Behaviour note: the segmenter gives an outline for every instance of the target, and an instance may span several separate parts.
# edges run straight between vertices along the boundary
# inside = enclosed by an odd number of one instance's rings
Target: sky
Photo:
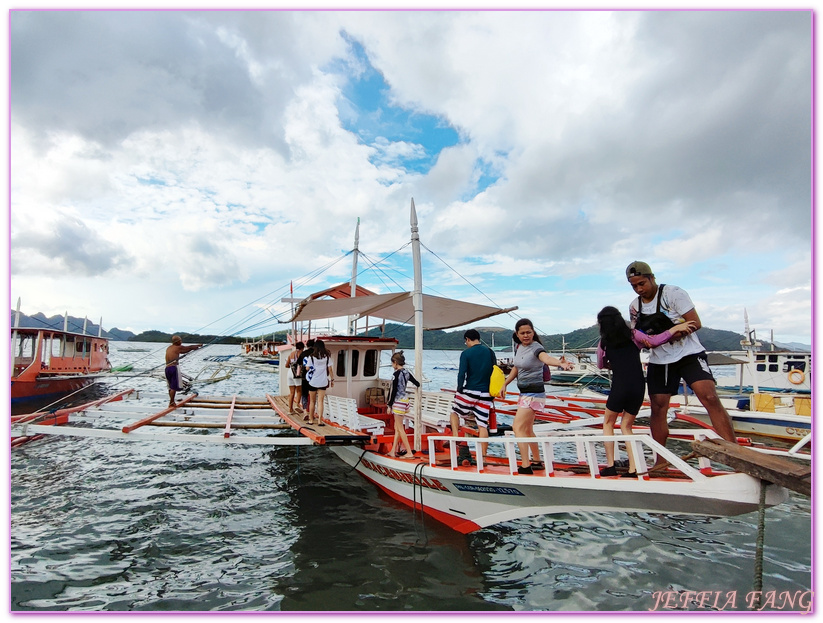
[[[358,218],[360,258],[358,284],[379,292],[412,288],[409,206],[415,200],[422,244],[425,292],[519,310],[478,324],[512,328],[517,317],[529,317],[545,335],[591,326],[605,304],[626,311],[634,296],[625,278],[625,267],[635,259],[649,262],[660,283],[679,285],[690,294],[704,326],[742,333],[744,309],[759,338],[812,344],[812,12],[804,11],[377,11],[194,11],[16,10],[10,12],[10,307],[29,313],[84,315],[107,328],[249,336],[286,328],[291,283],[295,299],[348,280]]]

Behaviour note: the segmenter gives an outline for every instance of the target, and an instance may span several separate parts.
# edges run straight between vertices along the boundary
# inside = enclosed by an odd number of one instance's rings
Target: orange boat
[[[11,404],[38,399],[54,398],[68,394],[84,387],[112,368],[108,359],[108,339],[101,336],[94,336],[47,328],[14,327],[11,331]]]

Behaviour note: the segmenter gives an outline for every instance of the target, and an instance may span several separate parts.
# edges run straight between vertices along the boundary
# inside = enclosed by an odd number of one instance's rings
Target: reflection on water
[[[631,513],[579,513],[517,520],[464,536],[414,514],[344,465],[327,448],[246,448],[172,443],[141,444],[106,440],[51,438],[15,449],[11,458],[11,610],[117,611],[122,610],[181,611],[285,610],[290,611],[471,611],[475,610],[644,611],[654,608],[659,592],[718,591],[739,593],[735,609],[746,610],[744,595],[753,587],[757,514],[725,519]],[[811,524],[809,500],[793,495],[789,502],[767,511],[763,590],[807,591],[811,581]],[[207,391],[258,393],[276,388],[275,376],[238,371],[231,379]],[[454,386],[454,372],[430,370],[430,389]],[[153,391],[165,391],[161,379],[129,379]],[[185,360],[186,369],[197,370],[198,359]],[[685,608],[702,609],[687,599]],[[127,387],[112,380],[111,389]]]

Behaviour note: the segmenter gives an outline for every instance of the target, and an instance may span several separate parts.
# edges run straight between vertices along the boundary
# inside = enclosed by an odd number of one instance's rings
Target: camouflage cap
[[[650,267],[647,263],[640,261],[633,261],[626,269],[626,275],[627,279],[631,279],[633,277],[644,275],[654,275]]]

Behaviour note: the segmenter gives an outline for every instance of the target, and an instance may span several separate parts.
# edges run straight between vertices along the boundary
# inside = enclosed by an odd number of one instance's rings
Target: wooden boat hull
[[[501,522],[529,516],[575,512],[637,512],[734,516],[758,510],[759,481],[747,475],[738,473],[712,477],[700,483],[664,478],[647,480],[629,479],[612,479],[608,481],[583,475],[566,473],[557,465],[554,477],[478,473],[474,468],[453,469],[432,466],[422,461],[398,460],[354,447],[341,446],[330,448],[341,459],[390,496],[425,513],[459,532],[468,533]],[[768,507],[783,502],[789,497],[786,490],[769,484],[766,491]],[[683,492],[675,494],[672,490],[674,482]]]
[[[799,441],[811,432],[811,418],[807,416],[802,416],[751,411],[737,411],[728,409],[735,433],[747,435],[756,435],[792,441]],[[696,407],[688,407],[686,408],[678,408],[676,411],[697,419],[707,425],[711,426],[711,421],[704,408]]]
[[[81,389],[91,384],[100,375],[85,375],[54,378],[37,377],[33,379],[11,379],[11,404],[17,404],[49,398],[63,396]]]

